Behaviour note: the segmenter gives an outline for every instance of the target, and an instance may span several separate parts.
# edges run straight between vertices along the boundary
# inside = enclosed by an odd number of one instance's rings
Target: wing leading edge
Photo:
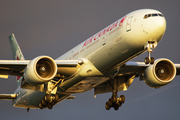
[[[24,71],[26,67],[31,61],[29,60],[0,60],[0,77],[2,78],[6,78],[5,76],[11,75],[16,76],[23,76]],[[79,62],[79,60],[55,60],[55,62],[57,65],[58,69],[61,68],[68,68],[70,69],[77,66]]]

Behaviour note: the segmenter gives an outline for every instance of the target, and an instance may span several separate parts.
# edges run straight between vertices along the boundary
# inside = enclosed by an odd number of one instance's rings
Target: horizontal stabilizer
[[[0,75],[0,78],[8,79],[8,75]]]
[[[11,100],[16,98],[17,96],[17,94],[0,94],[0,99],[3,100]]]

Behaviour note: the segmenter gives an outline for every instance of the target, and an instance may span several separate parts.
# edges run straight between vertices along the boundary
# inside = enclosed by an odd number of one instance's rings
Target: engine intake
[[[34,58],[28,65],[25,70],[24,74],[24,78],[26,82],[32,85],[34,85],[41,84],[47,82],[55,77],[55,76],[57,72],[57,66],[53,59],[51,57],[45,56],[41,56]]]
[[[154,64],[149,66],[149,67],[146,68],[144,75],[144,79],[147,85],[149,85],[149,86],[154,88],[158,88],[162,86],[167,85],[169,83],[175,78],[176,74],[176,68],[173,63],[173,62],[167,59],[163,58],[164,59],[157,59],[154,63]]]

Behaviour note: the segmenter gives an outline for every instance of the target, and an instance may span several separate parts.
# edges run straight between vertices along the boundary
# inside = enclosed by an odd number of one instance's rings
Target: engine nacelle
[[[35,85],[44,83],[49,81],[54,78],[57,72],[57,66],[53,59],[51,57],[45,56],[40,56],[35,58],[27,65],[27,67],[26,68],[23,77],[24,75],[24,80],[31,85]]]
[[[161,59],[157,59],[154,63],[154,64],[149,66],[149,67],[146,68],[144,75],[144,79],[147,85],[154,88],[158,88],[168,84],[169,83],[175,78],[176,74],[176,68],[173,63],[173,62],[167,59],[163,58]]]

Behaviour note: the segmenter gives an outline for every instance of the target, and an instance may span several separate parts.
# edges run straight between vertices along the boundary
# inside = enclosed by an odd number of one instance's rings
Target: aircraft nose
[[[166,29],[166,19],[164,17],[160,17],[162,18],[158,18],[155,22],[156,22],[156,27],[155,27],[157,32],[160,33],[160,34],[164,34]],[[158,31],[159,31],[160,32],[158,32]]]
[[[148,20],[145,28],[143,29],[149,34],[149,38],[150,37],[148,41],[155,41],[159,42],[162,38],[166,30],[166,19],[162,16],[155,16],[157,17],[153,17]]]

